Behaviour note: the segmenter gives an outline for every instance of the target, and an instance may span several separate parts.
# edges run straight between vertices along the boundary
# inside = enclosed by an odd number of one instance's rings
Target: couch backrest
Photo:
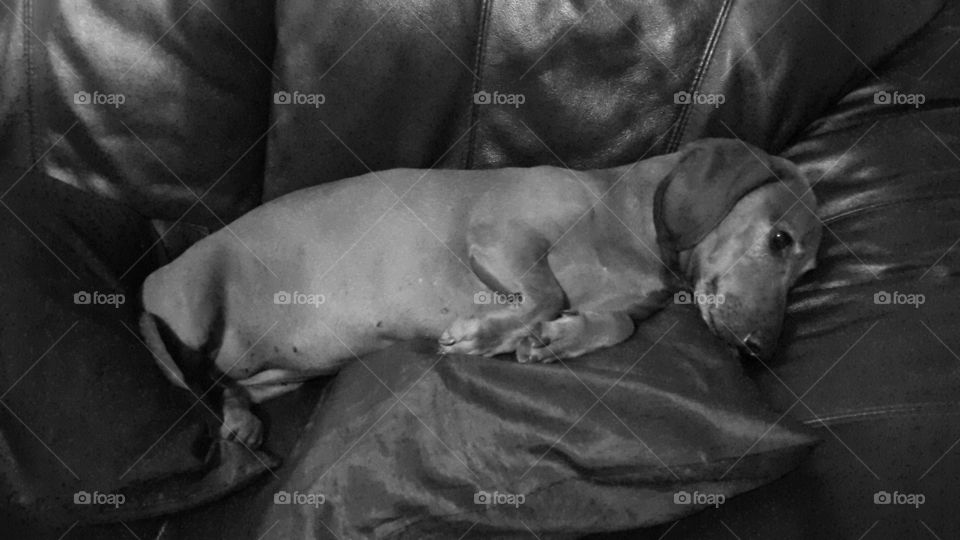
[[[705,136],[739,136],[775,153],[935,15],[943,0],[923,0],[906,5],[892,0],[787,0],[648,2],[610,0],[591,2],[504,0],[393,2],[385,0],[280,0],[275,7],[250,0],[175,1],[16,0],[0,13],[0,57],[4,64],[0,92],[0,158],[24,167],[34,165],[55,178],[125,202],[149,217],[218,227],[258,203],[301,187],[392,167],[489,167],[551,163],[583,168],[611,166],[670,151],[684,141]]]
[[[908,5],[890,0],[855,0],[838,4],[829,0],[789,0],[649,2],[607,0],[592,2],[501,0],[468,2],[357,0],[326,2],[323,8],[308,0],[283,0],[277,5],[277,90],[325,95],[325,104],[274,104],[277,127],[271,133],[265,199],[308,185],[389,167],[491,167],[548,163],[579,168],[608,167],[671,151],[684,141],[705,136],[740,137],[775,152],[806,126],[938,11],[943,1],[925,0]]]

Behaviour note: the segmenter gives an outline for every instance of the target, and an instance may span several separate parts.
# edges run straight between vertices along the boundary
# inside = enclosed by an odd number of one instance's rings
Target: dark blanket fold
[[[217,422],[212,410],[165,379],[137,333],[139,283],[159,262],[157,238],[148,221],[124,206],[45,176],[0,167],[0,248],[4,259],[0,267],[0,378],[0,534],[5,538],[59,537],[73,523],[130,520],[192,508],[217,499],[249,483],[277,462],[268,455],[221,442],[214,437]]]
[[[260,533],[267,538],[438,538],[538,535],[575,537],[590,532],[620,530],[672,520],[775,479],[797,465],[817,441],[809,430],[765,408],[736,358],[704,326],[692,306],[675,305],[640,325],[638,332],[625,344],[559,365],[523,365],[507,360],[435,355],[433,342],[417,342],[396,346],[351,364],[336,377],[327,398],[318,405],[277,487],[275,483],[260,493]]]

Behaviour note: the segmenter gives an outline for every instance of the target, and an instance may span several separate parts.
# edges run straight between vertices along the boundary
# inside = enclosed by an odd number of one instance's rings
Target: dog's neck
[[[666,268],[669,275],[680,281],[674,285],[682,287],[695,287],[699,271],[699,260],[696,248],[687,249],[678,251],[658,238],[658,244],[660,249],[662,262]]]
[[[673,244],[659,215],[666,186],[664,179],[674,163],[666,155],[640,163],[635,167],[631,164],[609,170],[610,176],[609,181],[614,182],[611,195],[608,199],[614,213],[618,215],[630,215],[636,213],[638,208],[645,208],[639,213],[648,217],[641,229],[647,231],[649,240],[644,239],[644,250],[651,248],[654,240],[659,250],[659,261],[665,268],[663,272],[665,283],[671,289],[676,285],[692,284],[696,265],[692,263],[692,250],[679,251]],[[672,283],[678,280],[685,283]]]
[[[696,248],[690,248],[676,253],[676,259],[675,270],[679,271],[681,278],[685,281],[685,285],[692,287],[696,285],[697,276],[699,273],[699,262],[696,253]]]

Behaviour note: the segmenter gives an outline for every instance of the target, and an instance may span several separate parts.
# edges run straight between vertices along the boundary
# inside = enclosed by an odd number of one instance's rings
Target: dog
[[[717,336],[750,355],[770,356],[779,335],[788,291],[801,274],[813,268],[822,232],[810,186],[794,164],[733,139],[706,139],[685,145],[677,152],[610,169],[577,171],[548,166],[483,170],[389,170],[307,188],[270,201],[200,241],[144,280],[140,331],[168,378],[184,388],[205,378],[223,389],[223,423],[219,435],[256,448],[262,440],[262,426],[249,406],[294,388],[307,379],[337,371],[347,361],[403,340],[426,337],[437,340],[439,352],[491,356],[512,352],[520,362],[544,362],[575,357],[628,339],[637,323],[667,305],[678,291],[691,289],[703,320]]]

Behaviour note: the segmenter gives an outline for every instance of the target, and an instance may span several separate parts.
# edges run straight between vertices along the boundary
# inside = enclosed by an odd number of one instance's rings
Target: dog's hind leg
[[[252,449],[258,448],[262,442],[263,432],[262,422],[250,409],[252,400],[246,389],[234,381],[225,378],[223,382],[222,405],[223,420],[220,430],[220,437],[227,440],[234,440],[243,444]]]

